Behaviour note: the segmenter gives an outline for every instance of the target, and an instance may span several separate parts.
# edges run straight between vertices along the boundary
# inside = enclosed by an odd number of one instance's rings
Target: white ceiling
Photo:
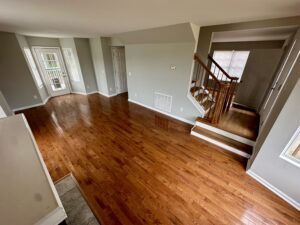
[[[50,1],[46,0],[0,0],[0,30],[22,33],[27,35],[50,36],[77,36],[81,37],[104,36],[130,31],[190,22],[200,25],[210,25],[283,17],[300,15],[300,0],[182,0],[54,0]]]
[[[298,27],[296,26],[288,26],[284,27],[280,27],[264,28],[258,29],[242,30],[230,31],[218,32],[214,32],[213,37],[213,42],[228,42],[249,41],[255,41],[276,40],[285,40],[295,33]]]

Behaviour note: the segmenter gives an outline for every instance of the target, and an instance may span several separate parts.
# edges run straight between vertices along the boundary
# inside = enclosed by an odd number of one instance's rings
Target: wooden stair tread
[[[213,109],[214,105],[213,107],[214,102],[209,100],[207,100],[203,103],[199,102],[201,104],[205,111],[207,111],[211,106]]]
[[[213,139],[217,141],[225,144],[229,146],[237,149],[250,155],[252,154],[252,151],[253,147],[224,136],[208,130],[197,126],[196,126],[192,128],[192,131],[196,132],[209,138]]]
[[[200,88],[200,87],[195,86],[191,88],[190,91],[192,94],[201,89]]]

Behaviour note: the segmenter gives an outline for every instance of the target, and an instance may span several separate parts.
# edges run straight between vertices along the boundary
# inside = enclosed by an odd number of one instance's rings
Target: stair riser
[[[255,141],[253,141],[249,139],[234,134],[217,128],[212,126],[210,126],[206,124],[196,121],[196,123],[195,125],[200,127],[211,131],[224,136],[230,138],[234,140],[253,147],[255,145]]]
[[[191,135],[195,136],[199,138],[209,142],[215,145],[220,147],[225,150],[227,150],[241,156],[246,158],[250,158],[250,155],[238,149],[227,145],[221,142],[215,140],[193,131],[191,131]]]

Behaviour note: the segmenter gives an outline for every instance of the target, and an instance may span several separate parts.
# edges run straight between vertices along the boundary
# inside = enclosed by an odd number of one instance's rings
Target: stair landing
[[[224,149],[246,158],[250,158],[252,154],[252,150],[256,140],[258,132],[259,120],[259,116],[255,112],[243,109],[232,107],[229,112],[222,114],[219,124],[213,124],[203,118],[197,118],[195,126],[191,129],[191,134],[206,141],[207,141]]]

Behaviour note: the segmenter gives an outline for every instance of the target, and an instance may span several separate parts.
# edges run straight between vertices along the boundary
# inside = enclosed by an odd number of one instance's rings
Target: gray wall
[[[10,108],[8,104],[1,91],[0,92],[0,105],[4,112],[5,112],[6,116],[10,116],[14,114],[12,110]]]
[[[103,53],[102,49],[101,40],[100,38],[90,38],[90,45],[92,57],[94,68],[96,78],[98,89],[101,94],[107,95],[109,94],[108,91],[106,75],[105,68]]]
[[[26,37],[28,44],[30,47],[35,46],[52,47],[60,47],[60,43],[58,38],[54,38],[40,37],[26,36]]]
[[[107,85],[109,95],[115,94],[116,93],[115,84],[114,74],[113,67],[112,56],[110,42],[111,44],[111,39],[108,37],[101,37],[101,42],[103,57],[106,75]]]
[[[62,38],[59,40],[62,48],[71,48],[74,56],[75,62],[79,76],[80,80],[78,81],[74,81],[70,79],[71,86],[72,88],[72,92],[85,93],[86,93],[86,91],[82,74],[76,48],[75,43],[73,38]]]
[[[0,77],[0,88],[11,109],[16,109],[21,107],[25,107],[31,105],[43,103],[30,72],[22,52],[15,34],[12,33],[0,32],[0,66],[1,70]]]
[[[264,98],[266,92],[269,86],[273,79],[275,71],[283,52],[282,48],[284,44],[283,40],[278,41],[262,41],[240,42],[224,42],[212,43],[211,50],[210,54],[213,55],[213,51],[218,50],[249,50],[250,54],[242,77],[242,83],[238,84],[236,96],[234,100],[236,103],[241,104],[259,111],[259,108]]]
[[[33,72],[30,65],[26,55],[25,54],[24,49],[29,49],[34,60],[34,56],[32,50],[27,41],[26,37],[22,35],[16,34],[17,39],[21,48],[25,59],[27,63],[27,65],[30,71],[33,78],[34,79],[35,79],[33,73]],[[35,83],[39,92],[41,98],[44,103],[47,99],[48,99],[49,95],[45,85],[44,82],[42,87],[38,87],[38,86],[35,80]],[[40,76],[42,81],[43,81],[43,79],[41,72],[39,71]],[[37,69],[38,69],[38,65],[36,64]]]
[[[91,52],[90,50],[89,39],[85,38],[75,38],[74,40],[80,65],[82,74],[84,81],[86,92],[89,93],[98,91],[97,83],[96,81]]]
[[[250,169],[253,172],[268,182],[294,200],[300,205],[300,168],[293,165],[279,157],[296,130],[300,125],[300,106],[299,102],[300,90],[300,82],[299,78],[300,70],[300,62],[299,60],[294,72],[299,74],[297,84],[292,91],[287,101],[274,124],[267,137]]]
[[[212,36],[214,32],[228,31],[241,30],[246,30],[262,28],[278,27],[287,26],[292,26],[294,25],[299,26],[300,22],[300,16],[295,16],[297,17],[291,17],[275,19],[264,20],[238,23],[228,24],[209,26],[201,27],[200,30],[197,49],[197,53],[201,55],[202,57],[206,57],[209,52],[210,52]]]
[[[131,76],[127,76],[129,99],[133,100],[151,107],[154,107],[154,92],[161,92],[173,96],[172,110],[171,114],[193,122],[198,115],[199,117],[199,113],[187,97],[187,93],[189,85],[194,47],[194,42],[190,43],[180,43],[158,44],[146,44],[126,45],[125,48],[127,73],[131,73]],[[171,65],[176,65],[176,70],[170,70]],[[183,111],[180,110],[181,107]]]
[[[283,52],[283,49],[255,49],[250,51],[250,53],[244,72],[242,76],[242,83],[239,84],[237,89],[236,96],[234,100],[235,102],[246,106],[254,109],[258,112],[269,86],[273,81],[273,77]]]

